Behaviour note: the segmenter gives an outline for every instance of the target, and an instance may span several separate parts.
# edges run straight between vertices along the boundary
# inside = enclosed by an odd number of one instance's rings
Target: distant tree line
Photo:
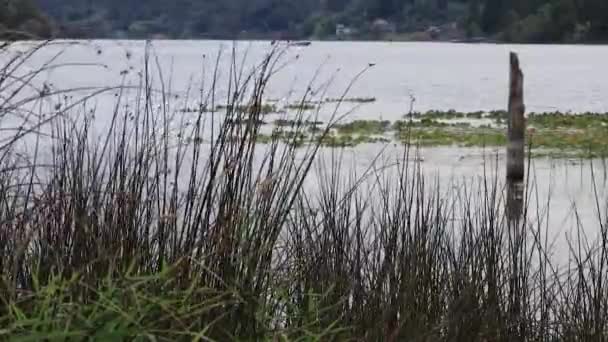
[[[608,37],[608,1],[603,0],[469,0],[470,8],[467,21],[469,32],[474,31],[498,35],[506,41],[523,42],[573,42],[606,41]]]
[[[50,19],[41,12],[37,4],[32,0],[0,0],[0,39],[46,38],[54,35],[54,27]]]
[[[112,37],[141,38],[160,35],[172,38],[275,38],[297,39],[313,37],[318,38],[330,38],[336,34],[336,25],[341,24],[355,29],[358,36],[368,37],[371,25],[375,20],[382,19],[394,25],[394,31],[400,33],[425,31],[432,26],[454,23],[469,37],[490,37],[512,42],[583,42],[608,40],[608,0],[172,0],[0,0],[0,28],[23,28],[41,33],[43,31],[52,32],[49,22],[34,6],[34,1],[57,23],[58,33],[70,37]]]

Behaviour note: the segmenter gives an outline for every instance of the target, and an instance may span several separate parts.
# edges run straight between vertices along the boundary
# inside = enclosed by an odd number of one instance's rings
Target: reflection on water
[[[600,223],[606,223],[607,185],[608,181],[605,164],[603,160],[586,160],[537,158],[531,160],[531,164],[526,166],[526,181],[527,185],[525,199],[528,225],[530,229],[546,229],[555,240],[554,250],[565,257],[569,241],[577,240],[573,235],[579,226],[590,241],[595,241],[600,231]],[[495,181],[504,194],[505,180],[505,151],[501,149],[445,148],[423,148],[421,152],[425,160],[418,165],[423,175],[428,189],[435,190],[439,187],[439,192],[454,197],[482,193],[485,182],[490,189]],[[341,154],[347,175],[353,172],[372,183],[376,181],[377,171],[393,177],[397,174],[395,164],[403,158],[404,148],[391,145],[365,145]],[[327,159],[335,157],[330,150],[323,150],[319,159]],[[311,182],[312,186],[317,183]]]

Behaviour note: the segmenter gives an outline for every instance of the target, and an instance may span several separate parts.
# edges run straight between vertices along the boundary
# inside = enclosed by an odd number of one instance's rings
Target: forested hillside
[[[49,37],[53,35],[54,29],[51,22],[39,9],[34,0],[0,0],[0,39],[8,38]]]
[[[524,42],[583,42],[608,40],[608,0],[170,0],[37,0],[42,9],[58,23],[64,36],[79,37],[130,37],[139,38],[157,36],[172,38],[276,38],[297,39],[308,38],[331,39],[450,39],[470,37],[487,37],[505,41]],[[29,0],[0,0],[9,3],[28,3]]]

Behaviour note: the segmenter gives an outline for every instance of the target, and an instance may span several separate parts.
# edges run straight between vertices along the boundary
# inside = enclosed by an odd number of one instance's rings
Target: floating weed
[[[275,136],[272,135],[262,134],[261,133],[256,136],[256,142],[262,144],[269,144],[277,140]]]
[[[402,141],[410,137],[422,145],[431,146],[447,146],[456,145],[464,147],[495,146],[506,145],[506,133],[504,129],[507,115],[505,111],[473,112],[465,113],[452,110],[444,111],[435,110],[424,113],[414,113],[409,120],[400,120],[392,123],[387,120],[359,120],[333,125],[333,134],[322,139],[322,145],[331,147],[336,146],[354,146],[378,142],[379,137],[392,132],[395,141]],[[548,151],[557,151],[551,156],[558,156],[562,154],[595,157],[608,155],[608,113],[588,113],[574,114],[558,112],[546,112],[544,113],[529,113],[526,123],[536,131],[527,139],[534,147]],[[297,136],[293,136],[288,130],[275,132],[271,135],[258,134],[256,141],[263,144],[278,141],[298,147],[317,142],[314,135],[324,130],[322,121],[305,120],[301,119],[278,119],[273,122],[274,127],[295,129],[299,127],[306,128]],[[235,119],[227,120],[229,124],[238,125],[252,124],[245,115]],[[276,111],[275,105],[264,104],[259,108],[261,115]],[[242,105],[235,108],[244,113],[256,109]],[[495,124],[485,123],[474,127],[475,120],[488,120],[493,120]],[[256,119],[255,125],[267,125],[263,120]],[[190,109],[199,112],[207,109],[202,107]],[[312,103],[302,102],[306,106],[312,106]],[[217,106],[224,109],[228,107]],[[470,120],[464,122],[460,119]]]
[[[308,127],[308,131],[313,134],[315,134],[320,133],[324,131],[324,129],[316,125],[312,125]]]
[[[358,120],[343,124],[339,124],[334,126],[337,131],[342,134],[364,134],[368,135],[379,134],[383,134],[387,132],[391,129],[391,122],[386,120]]]
[[[254,112],[259,113],[263,115],[267,114],[276,113],[278,112],[277,105],[265,103],[258,107],[254,104],[255,105],[217,105],[215,110],[221,110],[237,112],[245,113]]]
[[[275,129],[271,135],[260,133],[256,135],[256,142],[260,144],[269,144],[275,142],[280,142],[284,144],[297,147],[301,147],[313,144],[318,144],[325,147],[353,147],[364,144],[387,143],[392,142],[392,139],[384,136],[370,135],[346,134],[332,133],[322,136],[317,136],[299,131],[298,132]]]
[[[453,127],[468,128],[472,126],[470,122],[456,122],[454,123],[450,123],[449,125]],[[491,126],[489,125],[485,125],[485,128],[491,128]],[[480,125],[479,127],[484,127],[484,125]]]
[[[446,120],[461,119],[465,118],[470,119],[502,119],[506,118],[506,112],[498,110],[485,112],[486,111],[465,112],[461,112],[453,110],[448,110],[444,111],[440,110],[430,110],[426,112],[418,112],[412,113],[412,117],[419,118],[441,119]]]
[[[354,98],[327,98],[326,97],[325,102],[330,103],[344,103],[348,102],[355,103],[371,103],[376,102],[377,99],[374,97],[356,97]]]
[[[490,111],[485,113],[483,117],[486,118],[498,120],[506,120],[507,118],[507,112],[502,110],[497,110],[493,111]]]
[[[200,113],[207,112],[208,110],[207,106],[202,104],[197,107],[187,107],[180,109],[180,112],[185,113]]]
[[[461,112],[456,112],[455,110],[441,111],[435,110],[431,110],[424,113],[421,113],[417,112],[413,114],[413,116],[418,117],[423,117],[431,119],[455,119],[462,118],[466,117],[466,114]]]
[[[317,138],[317,142],[319,142],[321,146],[332,147],[354,147],[361,144],[384,143],[390,143],[392,140],[385,137],[379,136],[356,135],[346,134],[329,134],[324,137]]]
[[[467,113],[466,116],[467,118],[480,119],[483,117],[483,112],[474,112],[472,113]]]
[[[274,121],[274,125],[278,127],[285,127],[304,126],[316,126],[324,124],[322,123],[324,122],[320,121],[298,120],[284,119],[278,119]]]
[[[236,119],[227,119],[226,122],[228,124],[241,126],[239,125],[265,125],[268,123],[264,121],[259,119],[243,118],[238,118]]]
[[[312,110],[316,109],[318,105],[314,103],[310,102],[303,102],[301,103],[297,103],[289,104],[285,106],[285,109],[292,110]]]
[[[404,120],[396,121],[392,126],[392,130],[400,131],[408,128],[409,127],[445,127],[453,125],[457,125],[460,123],[448,123],[439,121],[433,118],[423,117],[424,118],[413,120]]]
[[[561,128],[573,128],[582,129],[602,127],[608,127],[608,114],[604,113],[598,113],[568,114],[557,112],[551,113],[530,113],[528,116],[528,124],[535,127],[540,128],[556,129]]]
[[[490,130],[486,130],[485,132],[478,132],[471,134],[461,135],[461,144],[467,147],[490,146],[502,146],[507,144],[507,140],[506,135],[501,132],[494,131]]]
[[[576,151],[584,155],[596,157],[608,155],[608,129],[602,128],[596,128],[592,129],[544,130],[539,130],[528,137],[533,146],[561,151]]]
[[[452,128],[438,129],[424,129],[417,128],[407,131],[396,131],[396,138],[405,144],[411,140],[426,146],[447,146],[456,145],[468,147],[487,146],[500,146],[506,144],[506,137],[503,131],[492,129],[486,129],[482,130],[476,129],[456,129]]]
[[[351,146],[379,142],[385,142],[387,133],[392,133],[394,141],[402,142],[410,138],[423,145],[430,146],[450,146],[455,145],[465,147],[496,146],[505,146],[507,142],[505,129],[485,123],[476,127],[469,122],[446,119],[446,115],[435,112],[429,117],[425,116],[410,120],[402,120],[392,123],[386,120],[357,120],[333,126],[332,134],[323,138],[313,138],[315,134],[324,130],[321,126],[324,122],[318,121],[279,119],[273,123],[278,128],[292,128],[304,127],[308,128],[295,138],[288,130],[279,130],[274,133],[276,140],[301,146],[313,143],[321,139],[324,146]],[[607,116],[596,114],[587,114],[574,118],[561,114],[531,114],[528,125],[537,129],[528,136],[528,142],[536,148],[592,157],[608,155],[608,129]],[[495,111],[481,118],[501,120],[505,112]],[[452,112],[448,115],[459,118],[468,118],[468,114]],[[262,143],[272,141],[265,136],[256,140]],[[234,124],[243,124],[242,121]]]

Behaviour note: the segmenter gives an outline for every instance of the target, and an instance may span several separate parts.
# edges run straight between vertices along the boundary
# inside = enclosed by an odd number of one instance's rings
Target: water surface
[[[345,97],[350,98],[375,98],[376,102],[364,104],[346,103],[337,111],[342,114],[349,113],[346,119],[372,119],[399,120],[412,108],[417,111],[452,109],[466,111],[505,109],[507,105],[508,57],[510,50],[519,53],[525,77],[525,100],[528,112],[562,111],[567,112],[608,112],[608,72],[605,64],[608,59],[608,46],[590,46],[510,45],[368,42],[314,42],[310,47],[295,47],[287,49],[274,67],[276,72],[267,86],[266,98],[283,105],[298,102],[304,93],[311,92],[314,99]],[[220,79],[216,91],[219,104],[227,94],[229,77],[244,77],[273,49],[269,42],[187,41],[154,41],[150,50],[151,84],[157,89],[163,88],[188,105],[196,105],[201,92],[210,92],[213,77]],[[24,70],[33,70],[51,59],[55,65],[70,64],[40,75],[37,82],[46,82],[56,89],[69,89],[83,87],[141,86],[146,46],[144,41],[91,41],[68,46],[61,44],[45,48],[24,66]],[[546,214],[549,198],[551,213],[548,224],[555,236],[564,236],[580,223],[591,236],[599,231],[598,212],[591,169],[595,177],[602,213],[605,200],[605,169],[600,161],[589,161],[537,159],[533,161],[530,178],[534,186],[534,209]],[[488,158],[499,157],[496,177],[503,178],[504,156],[502,149],[481,150],[444,147],[422,149],[425,161],[421,164],[426,175],[447,185],[464,181],[480,181],[485,173],[484,164]],[[381,152],[383,164],[388,164],[402,153],[402,146],[372,144],[349,149],[345,155],[354,169],[364,172]],[[88,106],[96,108],[96,120],[100,126],[105,125],[116,102],[116,91],[96,97]],[[326,120],[334,113],[335,105],[325,104],[319,113],[319,120]],[[133,101],[134,92],[126,94],[126,102]],[[242,72],[230,74],[231,66]]]

